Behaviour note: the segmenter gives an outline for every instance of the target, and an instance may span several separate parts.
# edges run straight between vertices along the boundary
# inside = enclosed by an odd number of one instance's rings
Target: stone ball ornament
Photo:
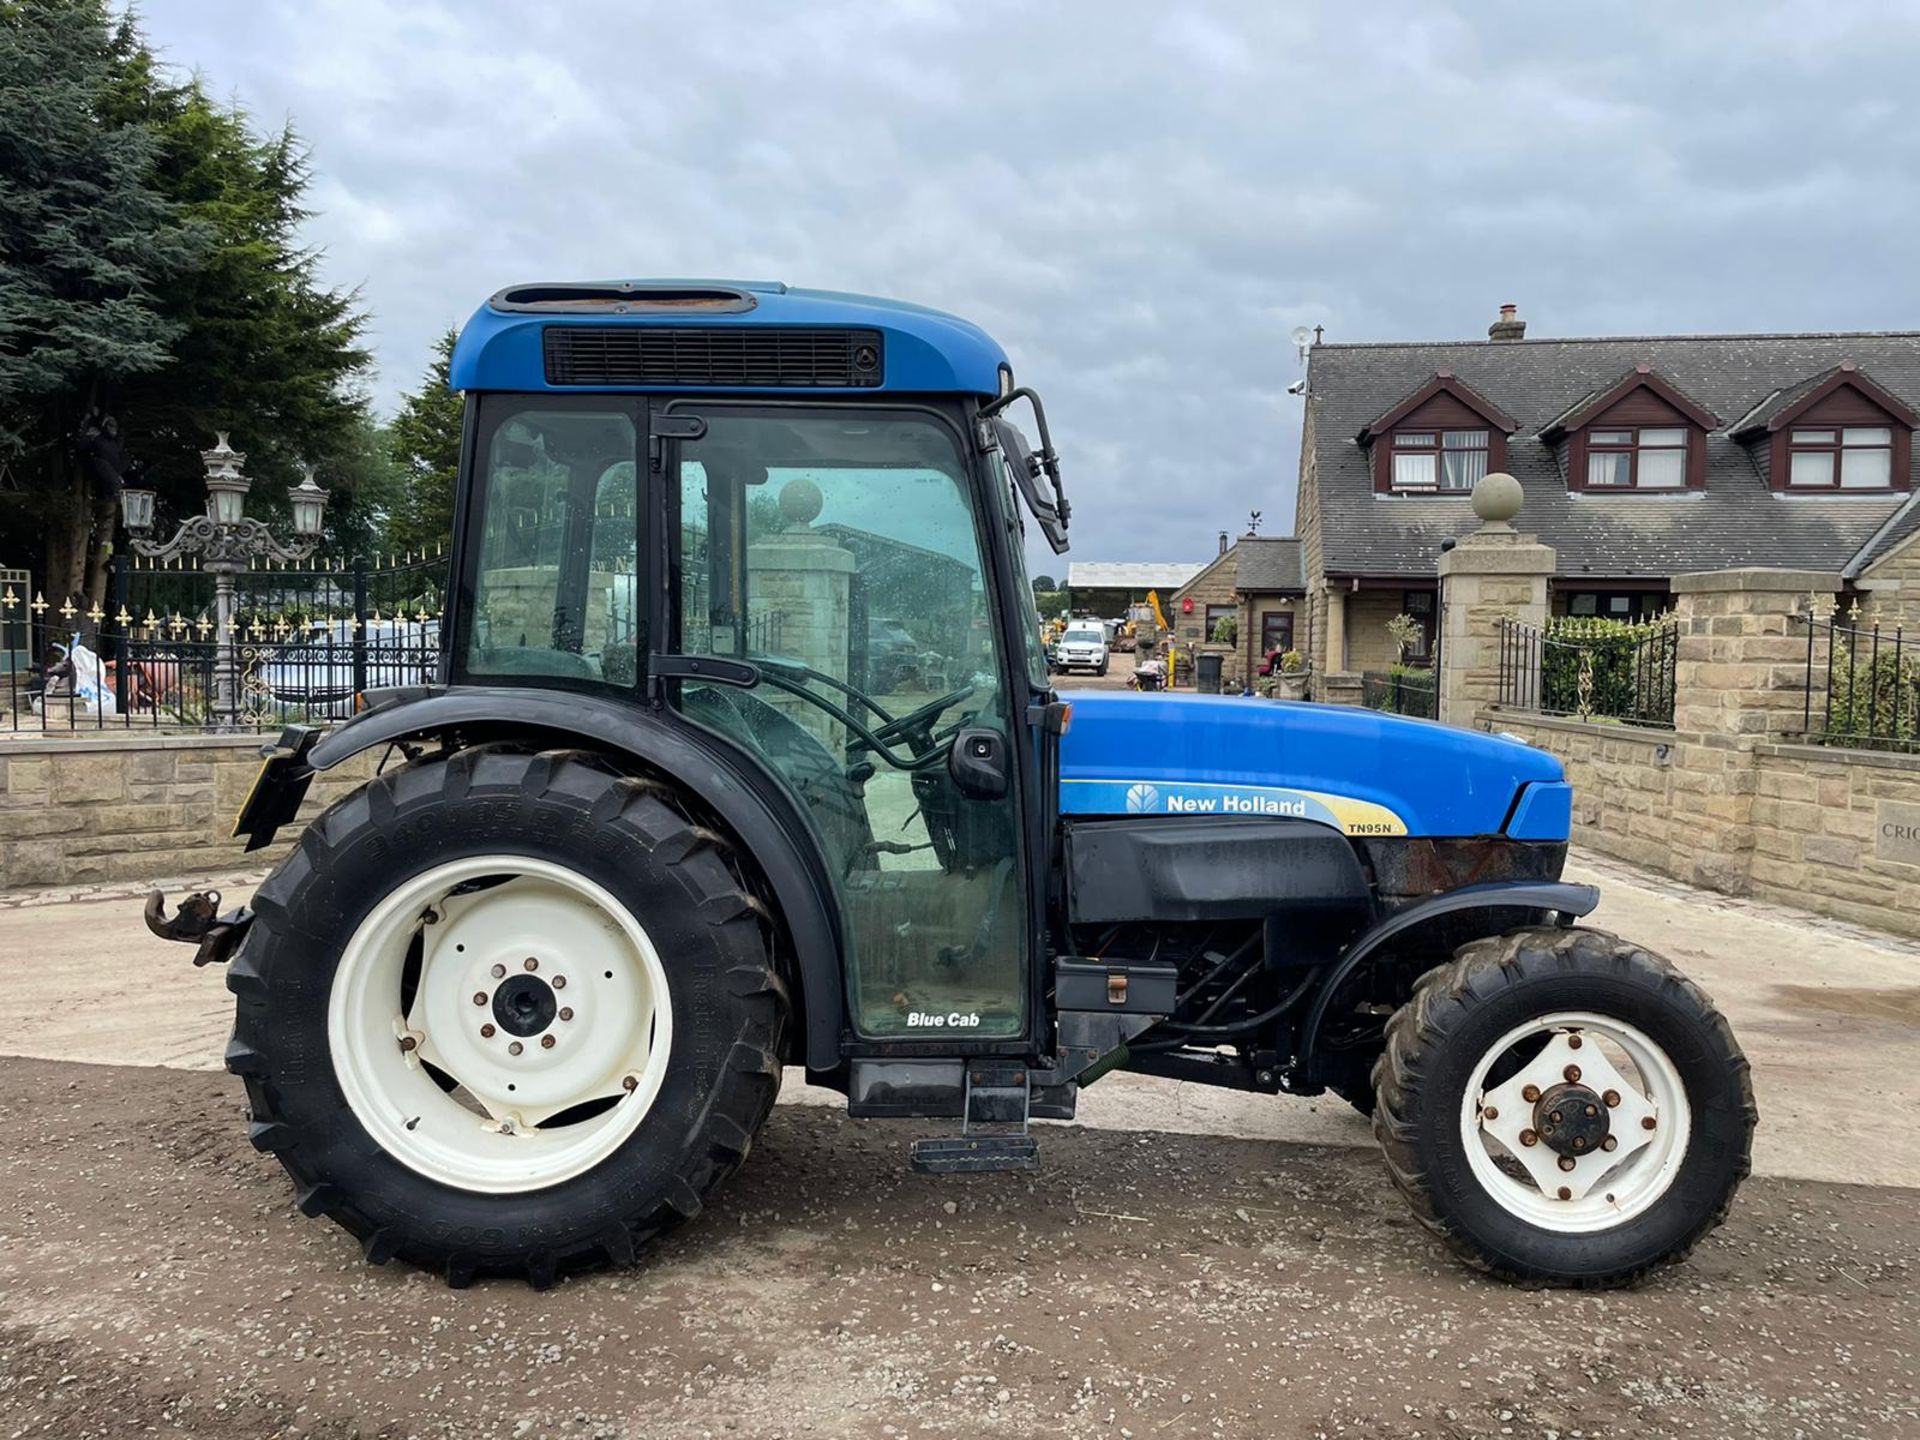
[[[1474,485],[1471,496],[1471,504],[1475,514],[1483,521],[1491,525],[1502,525],[1511,522],[1522,510],[1525,495],[1521,485],[1512,475],[1502,472],[1491,472],[1480,478]]]
[[[814,482],[803,477],[787,481],[779,491],[778,502],[782,516],[788,525],[795,528],[804,528],[817,518],[823,508],[824,498],[820,487]]]

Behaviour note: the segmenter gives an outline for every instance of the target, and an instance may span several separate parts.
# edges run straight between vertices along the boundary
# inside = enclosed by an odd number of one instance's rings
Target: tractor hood
[[[1292,817],[1318,821],[1352,835],[1458,837],[1504,834],[1513,839],[1563,841],[1569,837],[1572,794],[1556,757],[1516,741],[1358,708],[1231,697],[1065,691],[1074,713],[1062,744],[1061,810],[1068,815],[1177,814]]]

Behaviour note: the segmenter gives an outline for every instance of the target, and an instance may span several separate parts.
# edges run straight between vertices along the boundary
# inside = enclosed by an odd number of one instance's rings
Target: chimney
[[[1229,546],[1229,539],[1227,531],[1221,531],[1218,535],[1218,554],[1223,556],[1228,552]]]
[[[1517,307],[1514,303],[1500,305],[1500,318],[1489,327],[1488,332],[1490,341],[1516,341],[1525,338],[1526,322],[1517,318]]]

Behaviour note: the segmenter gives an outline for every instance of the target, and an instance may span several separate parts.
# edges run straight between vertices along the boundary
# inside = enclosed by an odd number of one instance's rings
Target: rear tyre
[[[1529,929],[1463,946],[1454,961],[1427,974],[1388,1026],[1386,1048],[1376,1065],[1374,1127],[1393,1178],[1421,1221],[1470,1263],[1503,1279],[1529,1285],[1618,1286],[1685,1258],[1699,1240],[1723,1221],[1748,1165],[1756,1113],[1747,1060],[1707,996],[1663,959],[1608,933],[1582,929]]]
[[[562,1273],[632,1260],[640,1245],[701,1209],[707,1194],[742,1161],[777,1092],[788,996],[772,965],[761,917],[720,836],[694,822],[672,786],[613,773],[585,754],[484,747],[417,763],[376,779],[320,816],[254,898],[255,922],[228,973],[238,1005],[227,1067],[246,1081],[254,1145],[281,1160],[305,1214],[327,1215],[360,1239],[371,1262],[396,1258],[435,1269],[456,1287],[480,1275],[516,1274],[541,1287]]]

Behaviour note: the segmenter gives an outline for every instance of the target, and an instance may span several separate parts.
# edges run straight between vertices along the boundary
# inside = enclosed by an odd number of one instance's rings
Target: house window
[[[1210,642],[1214,640],[1217,623],[1223,619],[1237,619],[1238,607],[1231,604],[1210,604],[1205,607],[1203,639]]]
[[[1489,430],[1467,430],[1463,431],[1396,431],[1392,438],[1392,485],[1396,491],[1467,492],[1488,470]]]
[[[1419,627],[1419,633],[1407,650],[1404,657],[1407,662],[1423,663],[1431,659],[1433,649],[1435,592],[1423,590],[1403,592],[1403,612],[1415,620]]]
[[[1261,654],[1266,655],[1277,651],[1284,653],[1294,648],[1294,613],[1286,612],[1264,612],[1261,623]]]
[[[1569,615],[1583,617],[1600,617],[1623,620],[1636,620],[1663,613],[1667,607],[1667,597],[1659,592],[1605,592],[1576,591],[1568,593],[1566,611]]]
[[[1592,429],[1588,434],[1587,486],[1591,489],[1632,489],[1655,490],[1685,488],[1687,432],[1684,426]]]
[[[1885,427],[1795,427],[1790,433],[1788,482],[1791,488],[1886,489],[1892,485],[1892,429]]]

